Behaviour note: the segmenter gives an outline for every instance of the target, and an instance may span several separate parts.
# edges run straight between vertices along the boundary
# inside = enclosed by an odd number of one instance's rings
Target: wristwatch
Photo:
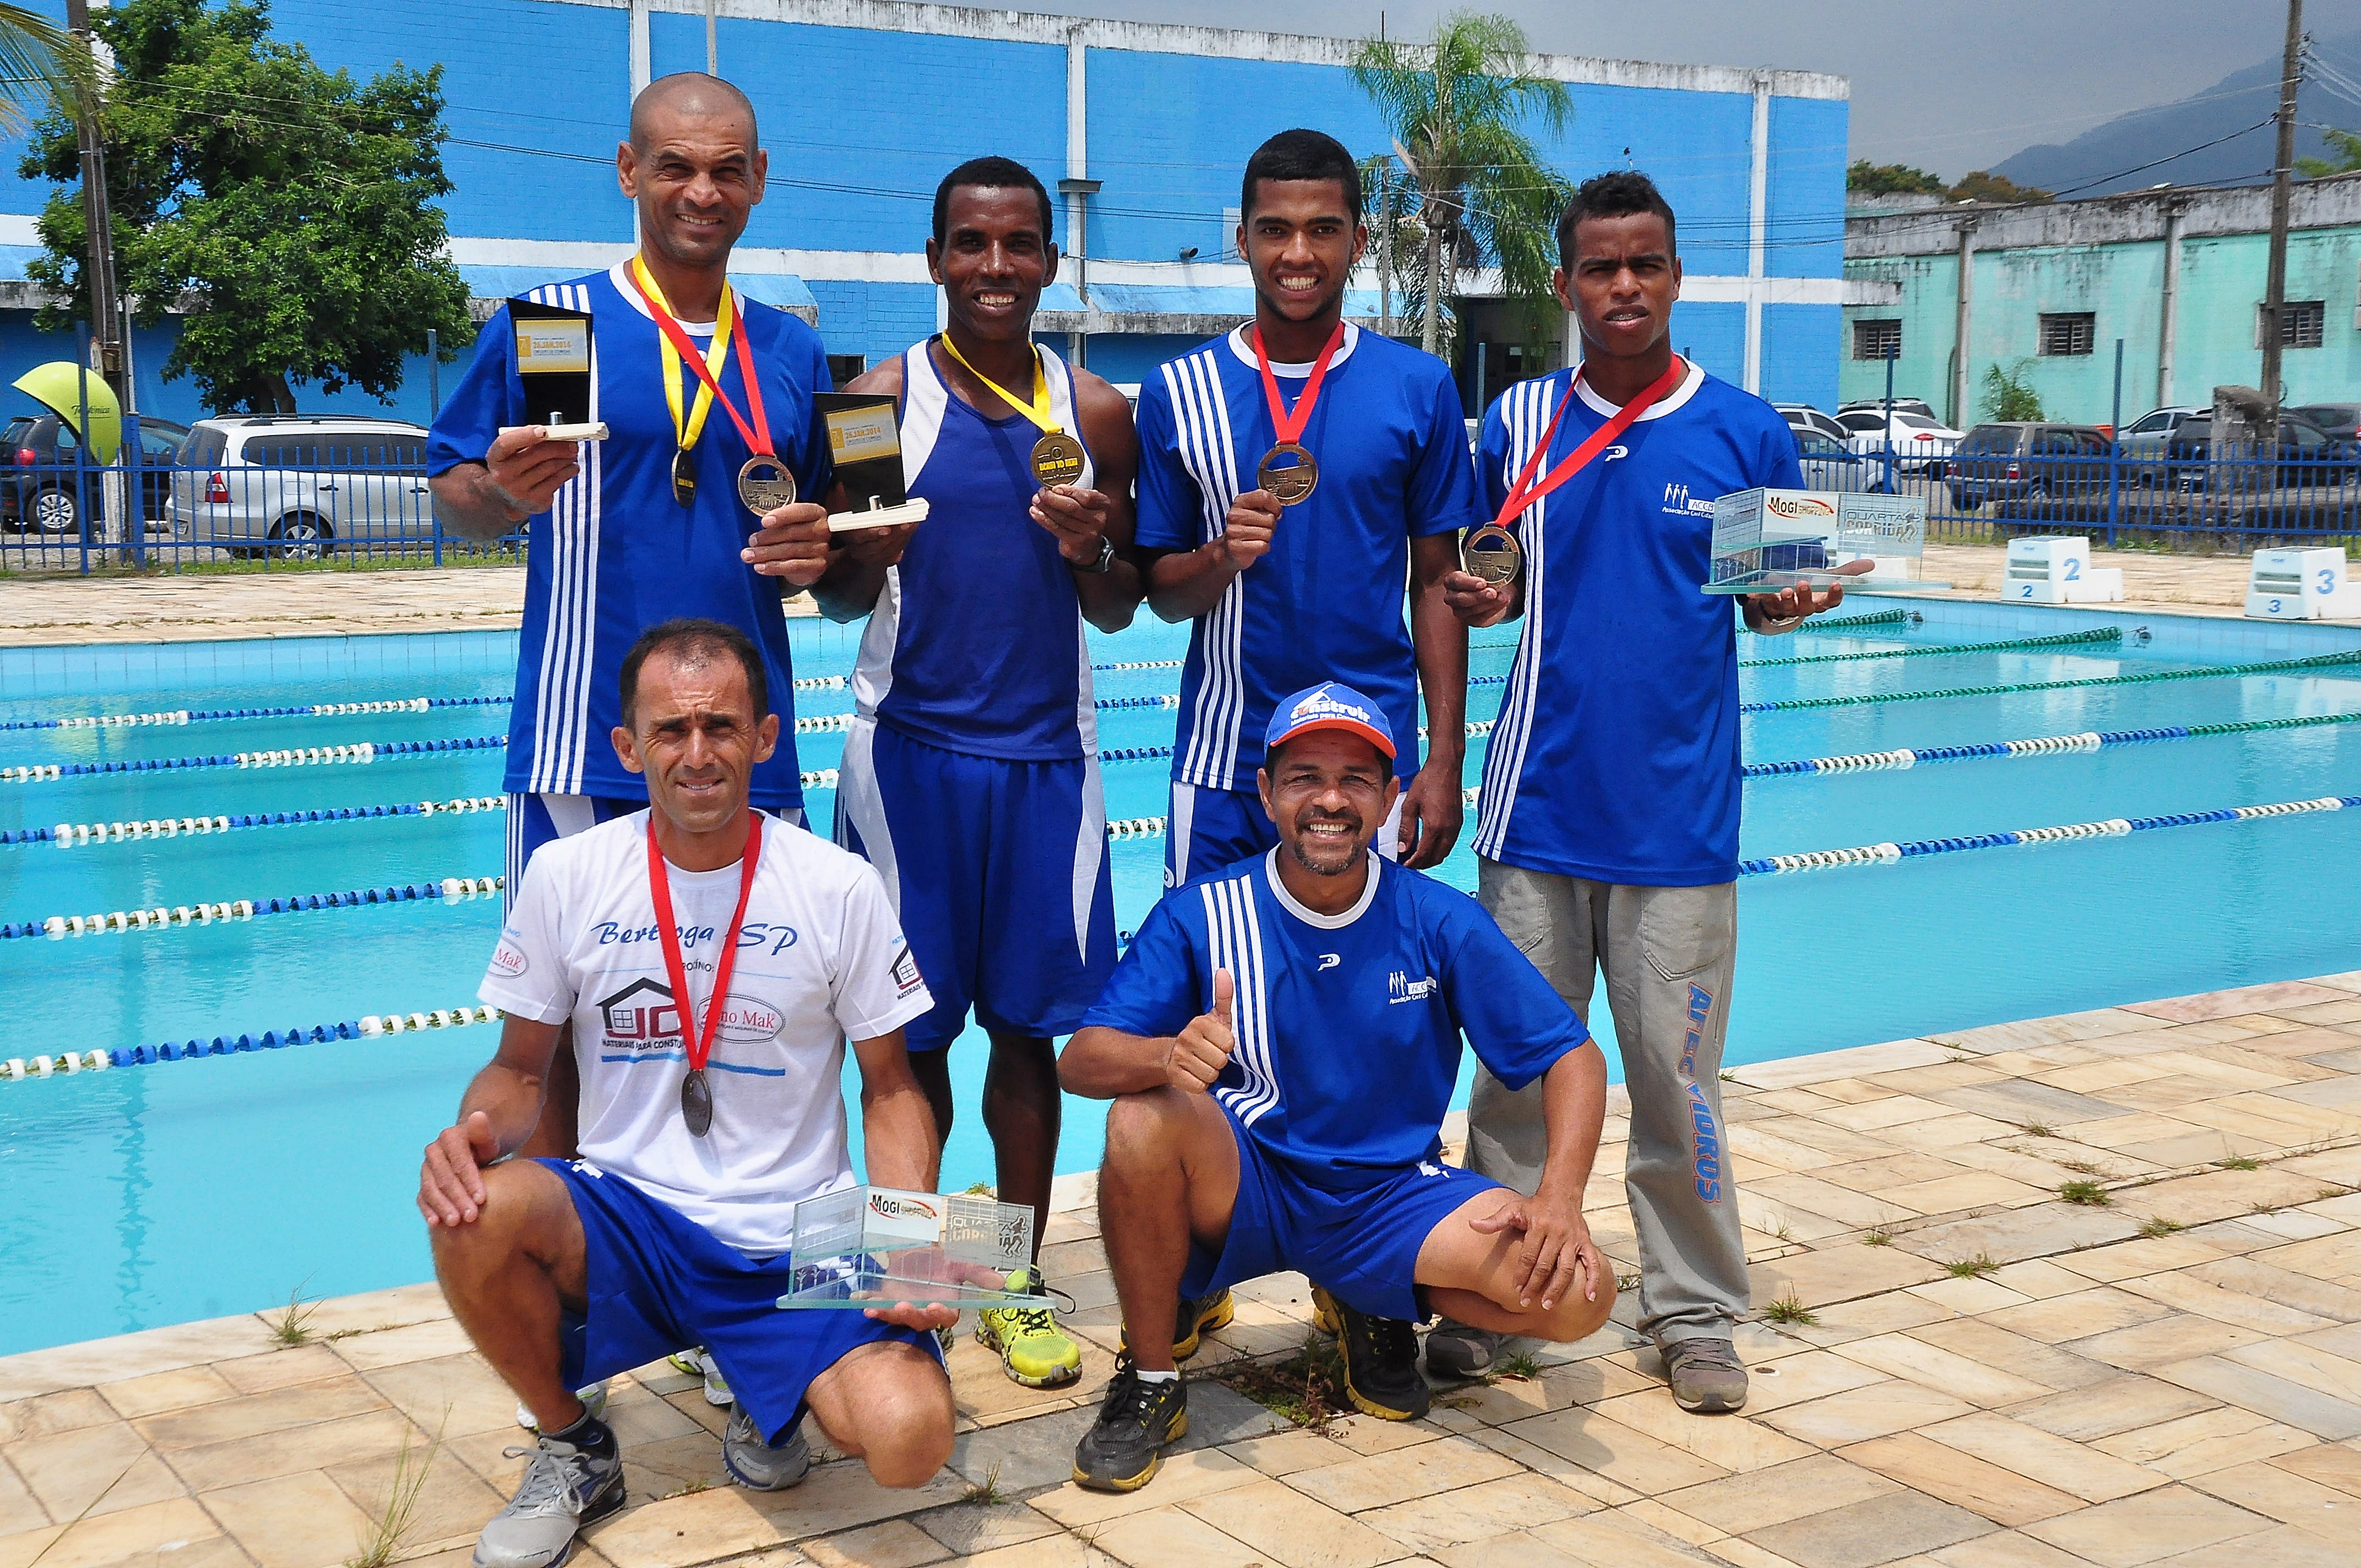
[[[1087,563],[1067,562],[1071,568],[1076,572],[1101,575],[1110,572],[1115,562],[1116,554],[1111,539],[1102,533],[1098,552],[1093,560]]]

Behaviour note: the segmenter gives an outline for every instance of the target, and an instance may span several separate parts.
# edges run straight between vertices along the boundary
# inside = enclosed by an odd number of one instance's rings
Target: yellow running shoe
[[[1027,1267],[1009,1274],[1004,1288],[1010,1292],[1041,1298],[1041,1306],[988,1308],[981,1311],[976,1340],[1000,1354],[1006,1376],[1013,1381],[1029,1387],[1059,1387],[1080,1377],[1081,1354],[1077,1343],[1056,1324],[1048,1299],[1047,1288],[1035,1268]]]

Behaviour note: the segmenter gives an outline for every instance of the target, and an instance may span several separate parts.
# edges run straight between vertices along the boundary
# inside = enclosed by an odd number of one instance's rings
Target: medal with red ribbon
[[[717,957],[713,985],[700,1028],[688,992],[681,942],[669,889],[668,868],[657,840],[653,809],[650,812],[647,849],[651,891],[675,1011],[679,1018],[683,1050],[689,1068],[679,1092],[684,1120],[692,1136],[707,1136],[713,1120],[713,1098],[706,1069],[726,1004],[735,954],[759,864],[762,838],[762,817],[752,812],[743,852],[738,901]]]
[[[1318,356],[1310,377],[1291,411],[1286,407],[1257,324],[1249,329],[1278,443],[1260,459],[1257,484],[1286,508],[1306,499],[1315,488],[1319,474],[1317,460],[1301,443],[1329,366],[1345,336],[1341,319]]]
[[[1471,531],[1462,543],[1462,567],[1495,587],[1515,581],[1522,570],[1522,551],[1508,525],[1522,512],[1575,477],[1682,380],[1689,367],[1675,355],[1664,373],[1622,407],[1563,460],[1543,474],[1541,469],[1566,409],[1575,401],[1579,390],[1571,381],[1541,438],[1509,492],[1494,522]]]
[[[792,472],[774,452],[742,313],[725,280],[715,332],[732,340],[752,420],[743,416],[718,379],[718,365],[708,365],[635,256],[628,273],[670,350],[666,356],[686,363],[703,383],[701,401],[708,398],[720,403],[752,454],[738,473],[737,488],[742,502],[758,517],[796,499],[796,485]],[[678,367],[665,365],[666,388],[679,444],[672,470],[675,499],[685,506],[692,504],[697,486],[691,453],[702,428],[701,408],[684,427],[678,409]]]

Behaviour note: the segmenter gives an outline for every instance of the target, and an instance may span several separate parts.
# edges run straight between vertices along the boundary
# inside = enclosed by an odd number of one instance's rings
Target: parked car
[[[2361,440],[2361,402],[2329,402],[2291,407],[2284,411],[2308,422],[2336,436],[2343,437],[2348,434]]]
[[[1987,501],[2008,502],[2106,494],[2110,484],[2111,441],[2094,426],[2031,422],[1995,422],[1979,424],[1959,443],[1949,469],[1950,497],[1956,510],[1969,512]]]
[[[349,416],[218,417],[198,422],[181,444],[170,507],[173,533],[182,543],[225,546],[239,554],[266,553],[281,556],[317,556],[334,542],[431,536],[434,525],[424,460],[426,430],[412,422]]]
[[[57,412],[17,414],[0,428],[0,452],[17,471],[0,483],[0,528],[59,536],[79,533],[80,510],[85,496],[95,514],[99,505],[96,477],[78,482],[74,466],[80,444],[76,431]],[[152,523],[165,520],[170,488],[170,467],[189,427],[170,421],[140,416],[138,461],[142,519]]]
[[[1848,444],[1852,451],[1883,463],[1890,443],[1896,472],[1940,477],[1944,463],[1964,434],[1927,416],[1901,410],[1898,401],[1889,425],[1883,408],[1840,411],[1836,420],[1849,432]]]
[[[1932,422],[1939,422],[1931,406],[1922,399],[1897,397],[1892,400],[1891,407],[1896,413],[1910,413]],[[1839,416],[1851,412],[1882,412],[1887,406],[1885,400],[1881,398],[1848,400],[1840,403],[1838,411]]]
[[[2265,476],[2259,445],[2218,455],[2213,449],[2213,414],[2209,411],[2181,422],[2166,455],[2175,488],[2191,490],[2222,488],[2235,480],[2255,485],[2267,477],[2270,488],[2342,485],[2361,475],[2361,438],[2336,434],[2290,412],[2280,415],[2276,462]]]
[[[1881,476],[1873,470],[1878,467],[1850,450],[1841,440],[1813,431],[1797,429],[1795,433],[1798,460],[1806,488],[1817,490],[1857,491],[1875,488]],[[1865,467],[1872,471],[1864,476]]]
[[[2167,455],[2179,435],[2181,426],[2192,419],[2210,416],[2210,409],[2194,406],[2168,406],[2153,410],[2126,427],[2118,441],[2118,449],[2126,470],[2125,482],[2141,485],[2157,485],[2168,482]]]
[[[1790,403],[1774,403],[1773,407],[1800,436],[1806,432],[1817,433],[1841,444],[1848,440],[1851,433],[1829,415],[1808,404]]]

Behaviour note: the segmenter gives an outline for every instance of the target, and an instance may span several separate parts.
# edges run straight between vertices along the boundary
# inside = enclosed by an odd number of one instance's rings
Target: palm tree
[[[1550,311],[1554,225],[1571,189],[1568,181],[1547,167],[1523,126],[1535,117],[1553,136],[1563,131],[1573,112],[1565,84],[1532,71],[1523,28],[1505,16],[1459,12],[1442,19],[1426,44],[1367,39],[1357,50],[1352,67],[1356,82],[1378,107],[1409,177],[1401,188],[1401,217],[1418,242],[1419,266],[1403,289],[1420,307],[1422,347],[1437,353],[1443,337],[1442,296],[1454,279],[1490,257],[1501,269],[1505,293],[1538,322]]]
[[[36,11],[0,0],[0,132],[18,134],[27,129],[37,113],[52,107],[70,116],[95,98],[96,72],[90,52],[82,40]]]

